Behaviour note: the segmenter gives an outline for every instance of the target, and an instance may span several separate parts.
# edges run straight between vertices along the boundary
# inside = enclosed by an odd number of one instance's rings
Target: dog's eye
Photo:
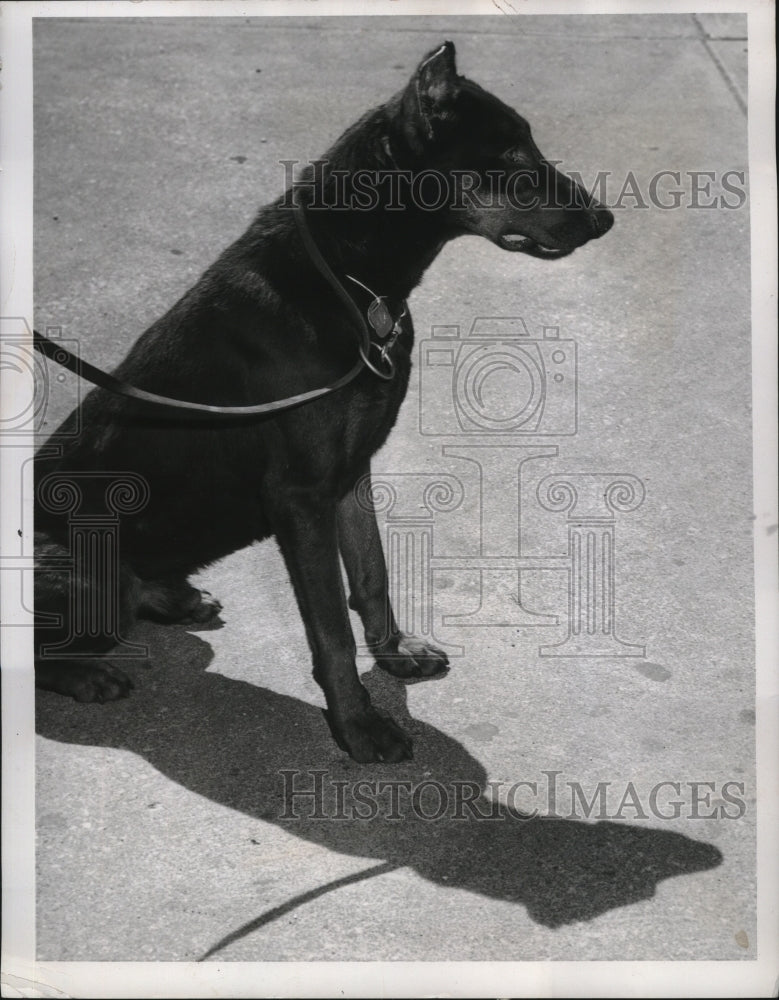
[[[512,147],[504,152],[500,158],[513,165],[527,167],[531,166],[530,160],[522,149],[516,147]]]

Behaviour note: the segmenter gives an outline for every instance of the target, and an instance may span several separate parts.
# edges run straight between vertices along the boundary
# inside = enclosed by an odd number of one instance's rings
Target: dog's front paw
[[[370,706],[358,714],[342,718],[336,719],[331,711],[325,710],[324,714],[336,743],[356,761],[360,763],[382,762],[395,763],[413,758],[412,741],[390,716]]]
[[[73,697],[76,701],[86,703],[102,703],[127,697],[134,685],[130,678],[119,668],[107,663],[71,662],[49,662],[43,661],[36,664],[35,674],[37,687]]]
[[[424,640],[412,635],[402,634],[395,650],[376,651],[376,663],[383,669],[394,676],[407,679],[441,676],[447,672],[449,662],[446,653]]]

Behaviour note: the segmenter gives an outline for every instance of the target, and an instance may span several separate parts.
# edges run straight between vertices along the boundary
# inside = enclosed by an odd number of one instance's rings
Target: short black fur
[[[316,676],[327,698],[327,719],[338,744],[358,761],[398,761],[411,755],[411,741],[394,721],[373,708],[358,675],[339,558],[344,558],[351,596],[379,665],[401,677],[431,676],[447,669],[445,653],[398,630],[389,606],[384,558],[375,516],[355,497],[355,485],[370,474],[370,460],[392,429],[408,385],[414,336],[408,315],[392,352],[397,375],[385,382],[367,369],[339,391],[276,415],[251,419],[209,418],[193,421],[151,411],[97,388],[59,430],[81,426],[81,432],[55,456],[43,448],[37,463],[36,529],[42,564],[36,576],[36,610],[59,618],[59,625],[41,624],[36,640],[40,645],[66,640],[72,602],[102,584],[94,574],[72,582],[55,557],[69,557],[68,519],[43,500],[41,487],[86,472],[132,472],[144,478],[151,493],[144,509],[121,520],[120,615],[123,635],[139,614],[162,621],[205,620],[221,606],[187,584],[187,576],[253,541],[275,535],[284,556],[305,624]],[[447,42],[426,56],[404,90],[352,126],[325,154],[325,169],[307,168],[297,183],[312,236],[336,275],[350,274],[395,303],[407,298],[444,244],[458,235],[476,232],[506,249],[552,258],[565,255],[611,228],[612,215],[546,162],[533,143],[527,123],[511,109],[456,73],[454,46]],[[343,306],[299,239],[288,193],[260,211],[244,235],[224,251],[188,293],[141,336],[114,374],[142,389],[201,403],[241,406],[288,396],[335,381],[354,364],[358,337]],[[432,212],[405,200],[403,211],[389,210],[385,194],[365,210],[336,208],[332,200],[364,193],[355,180],[363,170],[474,174],[475,196],[466,206],[445,203]],[[117,630],[104,629],[83,642],[82,656],[38,655],[37,685],[89,702],[125,696],[132,685],[125,673],[95,656],[109,651]],[[543,195],[535,208],[477,197],[490,171],[506,178],[519,164],[534,176],[529,194]],[[102,513],[102,480],[78,477],[84,495],[79,513]]]

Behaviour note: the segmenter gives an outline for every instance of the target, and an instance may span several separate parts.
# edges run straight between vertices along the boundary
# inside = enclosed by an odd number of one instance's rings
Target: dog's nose
[[[612,228],[614,221],[613,213],[605,207],[600,206],[594,209],[591,218],[591,224],[596,237],[600,237],[606,233]]]

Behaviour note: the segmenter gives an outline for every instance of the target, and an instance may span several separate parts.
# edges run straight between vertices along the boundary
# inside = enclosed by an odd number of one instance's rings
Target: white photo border
[[[777,262],[774,96],[775,90],[774,6],[771,0],[672,2],[660,0],[559,0],[553,4],[539,0],[374,0],[369,7],[358,0],[198,0],[29,2],[2,2],[0,50],[3,62],[0,101],[0,150],[2,160],[0,292],[3,316],[24,316],[32,327],[32,19],[67,17],[201,17],[385,15],[543,14],[748,13],[750,195],[751,199],[755,530],[754,542],[757,653],[758,827],[758,957],[755,961],[683,962],[220,963],[68,963],[35,961],[34,850],[34,780],[32,640],[17,628],[2,633],[3,849],[2,996],[159,997],[502,996],[775,996],[779,964],[779,883],[776,846],[779,839],[779,692],[777,606],[777,534],[767,535],[766,528],[777,512],[777,397],[776,284]],[[16,533],[22,461],[30,457],[25,447],[0,448],[2,475],[0,546]],[[0,595],[3,622],[13,621],[12,595]]]

